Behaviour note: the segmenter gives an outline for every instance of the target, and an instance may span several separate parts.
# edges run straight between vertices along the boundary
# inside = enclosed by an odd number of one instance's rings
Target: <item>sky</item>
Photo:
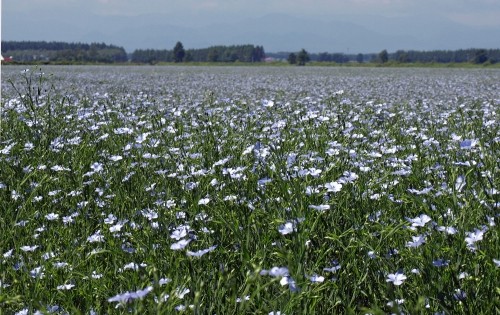
[[[379,49],[412,49],[419,50],[473,48],[500,48],[500,0],[139,0],[2,0],[2,40],[35,40],[85,42],[101,41],[122,46],[129,52],[135,49],[162,48],[171,49],[177,40],[183,41],[186,48],[200,48],[205,45],[226,45],[247,43],[266,46],[259,39],[270,47],[266,51],[283,51],[310,47],[310,51],[349,52],[373,52]]]

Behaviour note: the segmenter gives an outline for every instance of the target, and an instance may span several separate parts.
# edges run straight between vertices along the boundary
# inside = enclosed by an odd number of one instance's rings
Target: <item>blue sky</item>
[[[173,42],[184,39],[189,46],[196,47],[213,44],[240,44],[238,40],[260,40],[255,36],[251,36],[235,26],[244,24],[252,29],[252,23],[262,23],[262,18],[269,17],[265,24],[269,34],[262,34],[262,39],[273,51],[299,48],[300,43],[293,43],[292,33],[299,33],[298,39],[309,37],[303,42],[310,45],[312,51],[318,50],[346,52],[354,49],[368,52],[389,46],[396,49],[398,41],[403,49],[425,50],[442,48],[447,49],[470,48],[480,45],[484,48],[500,48],[500,0],[257,0],[88,0],[3,0],[2,5],[2,40],[31,40],[102,41],[124,46],[128,51],[138,48],[160,48],[162,44],[168,47]],[[358,41],[367,41],[362,35],[364,29],[372,38],[380,35],[380,47],[373,43],[364,45],[347,41],[348,31],[330,36],[327,29],[341,28],[338,22],[349,23],[353,28],[360,27],[352,36],[359,36]],[[303,28],[290,26],[290,35],[272,33],[285,22],[275,16],[288,17],[297,24],[302,23]],[[212,29],[215,34],[207,37],[206,29]],[[304,28],[310,27],[309,31],[300,33]],[[312,31],[313,27],[320,28],[316,33]],[[228,29],[234,29],[233,34],[229,34]],[[219,32],[225,36],[215,36]],[[343,43],[336,46],[332,42]],[[139,30],[144,36],[140,39]],[[126,32],[131,34],[127,39]]]

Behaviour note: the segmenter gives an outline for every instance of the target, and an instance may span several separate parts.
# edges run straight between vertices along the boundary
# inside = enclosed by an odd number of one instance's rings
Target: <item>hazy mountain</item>
[[[176,41],[181,41],[185,48],[200,48],[215,45],[249,44],[262,45],[267,52],[294,51],[304,48],[310,52],[328,52],[361,53],[378,52],[384,49],[391,51],[401,49],[430,50],[434,49],[487,48],[499,48],[491,46],[492,38],[498,38],[500,29],[483,29],[466,27],[451,21],[436,20],[432,17],[412,16],[401,18],[389,18],[378,16],[344,16],[322,17],[316,19],[295,17],[282,14],[271,14],[256,18],[249,18],[238,21],[232,20],[206,25],[189,26],[178,19],[156,15],[146,15],[130,17],[118,16],[83,15],[76,17],[59,13],[56,18],[48,12],[39,13],[45,18],[36,18],[37,24],[33,23],[35,13],[27,12],[14,18],[7,15],[3,16],[2,25],[2,40],[53,40],[73,42],[104,42],[121,46],[131,53],[135,49],[172,49]]]

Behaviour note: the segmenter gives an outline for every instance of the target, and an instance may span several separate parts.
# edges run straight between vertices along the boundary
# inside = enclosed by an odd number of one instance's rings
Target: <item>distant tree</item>
[[[406,63],[410,61],[408,53],[402,50],[399,50],[394,53],[394,59],[401,63]]]
[[[181,42],[177,42],[173,50],[173,54],[174,62],[178,63],[183,61],[184,60],[185,52],[184,48]]]
[[[303,49],[298,53],[297,58],[297,64],[300,66],[302,66],[306,64],[310,59],[308,52],[304,49]]]
[[[184,61],[187,62],[192,62],[193,60],[193,56],[191,52],[187,51],[184,57]]]
[[[378,58],[379,62],[384,63],[386,63],[388,60],[388,54],[387,50],[383,49],[385,50],[383,50],[378,54]]]
[[[290,53],[288,57],[288,60],[289,64],[296,64],[297,62],[297,57],[295,53]]]
[[[219,61],[219,54],[216,47],[211,47],[213,48],[209,48],[208,54],[207,56],[207,60],[205,61],[211,62],[215,62]]]
[[[486,62],[488,60],[488,56],[487,53],[485,49],[480,49],[476,51],[474,55],[474,63],[478,64],[482,64]]]
[[[364,57],[362,53],[358,53],[360,54],[357,54],[356,59],[357,62],[359,63],[363,63],[364,61]]]

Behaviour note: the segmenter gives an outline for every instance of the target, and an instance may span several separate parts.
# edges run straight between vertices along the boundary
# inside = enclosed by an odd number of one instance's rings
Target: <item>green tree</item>
[[[386,63],[387,62],[389,57],[388,58],[388,54],[387,50],[383,49],[385,50],[383,50],[378,54],[378,58],[379,62],[384,63]]]
[[[364,57],[362,53],[359,53],[356,58],[356,61],[359,63],[363,63],[364,59]]]
[[[304,66],[310,59],[308,52],[304,49],[303,49],[298,53],[297,58],[297,62],[299,66]]]
[[[297,57],[295,53],[290,53],[288,57],[288,60],[289,64],[296,64],[297,62]]]
[[[173,50],[173,52],[174,62],[178,63],[183,61],[184,60],[185,52],[184,48],[181,42],[177,42]]]
[[[488,60],[488,56],[487,53],[485,49],[480,49],[476,51],[474,55],[474,63],[478,64],[482,64],[486,62]]]

